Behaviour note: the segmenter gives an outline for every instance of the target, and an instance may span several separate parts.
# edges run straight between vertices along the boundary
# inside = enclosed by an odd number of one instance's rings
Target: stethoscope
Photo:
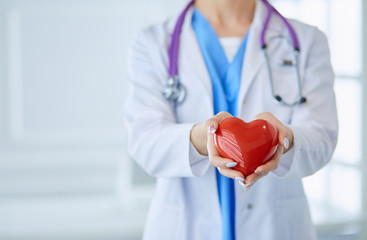
[[[272,96],[276,102],[285,106],[293,106],[304,103],[308,100],[302,95],[298,58],[300,50],[298,39],[294,30],[288,21],[266,0],[261,0],[267,5],[267,15],[260,36],[260,44],[265,57],[269,80],[271,88],[271,92]],[[288,66],[294,66],[296,74],[298,88],[299,100],[290,103],[283,100],[281,96],[274,93],[273,76],[267,51],[267,45],[265,39],[265,34],[271,18],[272,13],[274,13],[281,18],[288,30],[291,38],[295,62],[283,60],[283,65]],[[169,77],[162,93],[165,98],[166,99],[176,105],[181,103],[184,101],[186,94],[186,89],[179,80],[177,63],[178,61],[179,37],[186,14],[190,7],[194,4],[194,0],[192,0],[185,8],[181,14],[180,14],[174,29],[171,40],[171,44],[169,48],[169,66],[168,71]]]

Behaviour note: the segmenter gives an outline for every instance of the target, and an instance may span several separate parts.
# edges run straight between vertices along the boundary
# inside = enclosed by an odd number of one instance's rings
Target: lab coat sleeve
[[[128,77],[129,93],[125,103],[125,122],[128,134],[128,150],[130,154],[143,169],[149,174],[156,177],[185,177],[200,176],[204,174],[209,167],[209,162],[207,156],[200,155],[193,146],[190,141],[190,133],[194,123],[176,123],[175,117],[172,105],[162,95],[162,91],[167,79],[167,69],[163,66],[164,58],[161,50],[153,37],[156,36],[145,30],[137,35],[131,46],[128,61]]]
[[[338,125],[335,96],[333,87],[334,79],[334,75],[330,60],[330,56],[326,36],[316,29],[314,30],[315,36],[310,48],[309,54],[305,63],[305,73],[302,85],[303,94],[307,97],[307,103],[300,106],[294,107],[291,122],[289,126],[293,132],[294,136],[294,147],[282,157],[277,169],[272,173],[279,177],[304,177],[314,173],[325,165],[330,160],[336,146],[338,131]]]

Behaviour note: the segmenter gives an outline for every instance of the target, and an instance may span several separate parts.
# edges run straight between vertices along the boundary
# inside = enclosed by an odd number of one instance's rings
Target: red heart
[[[246,176],[247,176],[254,172],[258,166],[262,165],[270,160],[277,150],[278,142],[278,131],[270,122],[260,119],[247,123],[240,119],[235,117],[230,117],[221,121],[215,134],[215,143],[217,150],[221,157],[231,159],[238,163],[238,165],[232,168],[241,172]]]

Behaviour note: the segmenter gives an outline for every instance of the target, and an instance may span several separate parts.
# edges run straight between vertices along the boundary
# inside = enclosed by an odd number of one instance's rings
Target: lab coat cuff
[[[209,161],[208,156],[202,155],[198,152],[190,140],[189,149],[189,157],[190,165],[192,172],[194,176],[201,176],[205,174],[205,173],[208,169],[210,165]]]

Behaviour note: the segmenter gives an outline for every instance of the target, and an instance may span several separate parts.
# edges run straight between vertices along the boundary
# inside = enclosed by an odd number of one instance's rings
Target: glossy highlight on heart
[[[238,165],[232,168],[243,173],[245,177],[254,172],[258,166],[262,165],[269,161],[276,152],[278,144],[278,130],[270,122],[260,119],[255,120],[248,123],[236,117],[231,117],[225,119],[220,122],[214,137],[217,150],[221,157],[231,159],[238,163]]]

